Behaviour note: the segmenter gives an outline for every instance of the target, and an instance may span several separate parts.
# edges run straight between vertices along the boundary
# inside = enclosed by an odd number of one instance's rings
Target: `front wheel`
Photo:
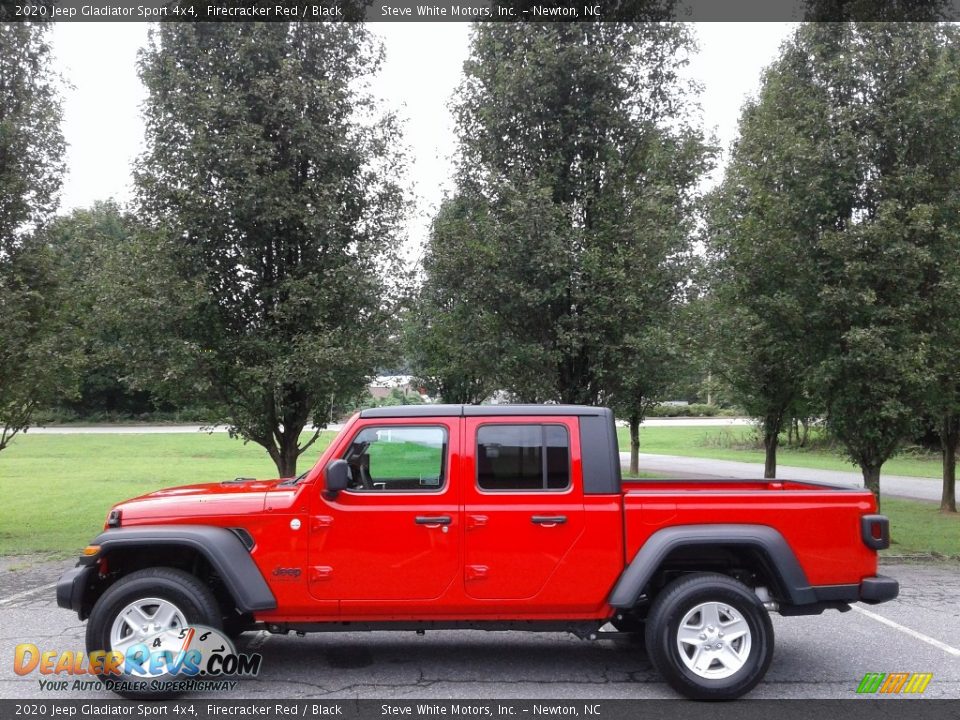
[[[727,700],[739,697],[753,689],[765,675],[771,661],[774,647],[774,632],[770,618],[760,599],[745,585],[724,575],[709,573],[699,573],[680,578],[663,589],[654,602],[647,620],[646,637],[647,652],[653,665],[673,688],[688,698],[700,700]]]
[[[100,651],[117,651],[125,656],[149,645],[161,634],[170,633],[176,635],[190,626],[201,625],[219,630],[221,626],[221,614],[215,598],[207,586],[190,574],[174,568],[151,568],[134,572],[118,581],[106,590],[93,607],[86,630],[86,645],[88,654]],[[158,693],[151,689],[150,674],[130,672],[131,665],[125,658],[119,675],[99,675],[102,680],[111,682],[117,694],[131,699],[169,697],[171,693]]]

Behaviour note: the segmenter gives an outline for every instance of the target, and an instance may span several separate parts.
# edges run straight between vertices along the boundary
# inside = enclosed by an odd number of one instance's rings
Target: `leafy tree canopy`
[[[461,145],[456,193],[439,215],[425,263],[424,316],[442,365],[458,366],[458,354],[474,358],[468,376],[485,378],[479,387],[501,387],[523,400],[593,403],[611,395],[614,373],[605,369],[630,358],[616,353],[630,324],[637,331],[678,295],[689,245],[689,210],[696,182],[709,162],[709,151],[691,116],[694,89],[680,79],[680,70],[694,44],[686,28],[679,25],[590,23],[541,25],[477,25],[463,79],[453,104]]]
[[[0,450],[17,432],[27,429],[34,409],[69,388],[71,381],[65,350],[71,345],[64,332],[56,271],[41,235],[44,223],[56,208],[63,170],[64,141],[60,130],[61,114],[54,75],[51,69],[46,25],[30,23],[0,23]]]
[[[140,382],[169,394],[207,397],[234,433],[265,446],[283,476],[294,475],[297,458],[317,437],[299,442],[305,423],[325,424],[333,408],[353,400],[388,353],[394,304],[402,282],[397,250],[407,197],[400,184],[394,118],[383,115],[365,86],[378,68],[382,57],[362,23],[160,24],[141,60],[141,75],[149,94],[146,105],[147,149],[137,168],[140,204],[150,228],[127,266],[140,269],[123,301],[124,313],[149,320],[130,341],[131,366],[142,368]]]

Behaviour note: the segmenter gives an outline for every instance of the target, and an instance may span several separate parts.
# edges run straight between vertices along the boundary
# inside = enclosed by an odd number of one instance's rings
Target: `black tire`
[[[769,615],[758,597],[745,585],[727,576],[711,573],[699,573],[680,578],[663,589],[654,601],[647,619],[646,648],[651,662],[671,687],[687,698],[698,700],[731,700],[746,694],[762,680],[770,664],[774,648],[774,631]],[[735,639],[728,650],[736,648],[738,653],[745,653],[742,666],[727,677],[710,677],[706,675],[726,672],[722,659],[712,660],[707,655],[701,662],[707,664],[700,674],[689,667],[682,658],[678,634],[685,617],[702,604],[717,603],[738,615],[749,627],[749,646],[744,646],[745,639]],[[696,664],[697,645],[684,644],[689,662]],[[722,646],[723,639],[712,634],[722,631],[723,624],[706,633],[705,645],[712,638]],[[723,615],[727,622],[734,622],[731,615]],[[699,611],[692,618],[705,618]],[[735,667],[738,661],[727,663]]]
[[[88,653],[111,650],[111,629],[117,616],[126,606],[140,598],[158,598],[170,602],[182,612],[188,624],[204,625],[219,630],[222,626],[221,610],[213,594],[203,582],[189,573],[173,568],[160,567],[141,570],[124,577],[108,588],[97,601],[91,612],[86,629],[86,647]],[[174,696],[167,694],[162,695],[148,690],[144,692],[113,689],[115,693],[128,699],[158,699]],[[101,680],[125,683],[142,681],[142,678],[131,675],[100,675]]]

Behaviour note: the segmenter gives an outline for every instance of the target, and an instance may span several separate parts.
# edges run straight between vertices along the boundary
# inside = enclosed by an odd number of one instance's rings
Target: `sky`
[[[147,23],[76,23],[56,23],[52,35],[53,52],[65,83],[63,132],[68,145],[66,158],[67,172],[61,196],[61,212],[92,205],[95,201],[113,198],[124,203],[132,197],[130,170],[143,145],[140,109],[146,93],[136,74],[137,50],[147,42]],[[372,23],[369,28],[384,41],[386,57],[382,71],[371,89],[405,120],[405,138],[412,160],[408,173],[417,198],[415,214],[409,226],[410,242],[418,245],[449,184],[456,143],[453,122],[448,107],[468,52],[470,25],[466,23],[393,23]],[[734,139],[742,103],[758,91],[762,70],[775,59],[780,45],[795,27],[788,23],[694,23],[701,51],[691,59],[689,73],[703,86],[702,103],[704,127],[715,134],[725,153]],[[707,185],[720,180],[725,154]]]

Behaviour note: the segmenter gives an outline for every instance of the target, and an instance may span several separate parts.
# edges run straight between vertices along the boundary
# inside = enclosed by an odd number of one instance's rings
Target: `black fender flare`
[[[679,548],[694,546],[748,548],[762,553],[776,577],[779,589],[792,606],[816,603],[818,598],[791,548],[780,532],[769,526],[744,524],[674,526],[657,531],[645,542],[623,573],[612,591],[608,603],[616,609],[631,609],[655,573],[671,552]]]
[[[195,525],[157,525],[110,529],[97,536],[90,544],[100,546],[98,554],[92,558],[83,557],[80,562],[88,561],[91,566],[97,558],[107,556],[114,550],[161,545],[185,547],[197,552],[205,558],[223,581],[234,600],[238,609],[245,613],[276,609],[276,600],[258,567],[240,537],[229,529],[217,526]]]

